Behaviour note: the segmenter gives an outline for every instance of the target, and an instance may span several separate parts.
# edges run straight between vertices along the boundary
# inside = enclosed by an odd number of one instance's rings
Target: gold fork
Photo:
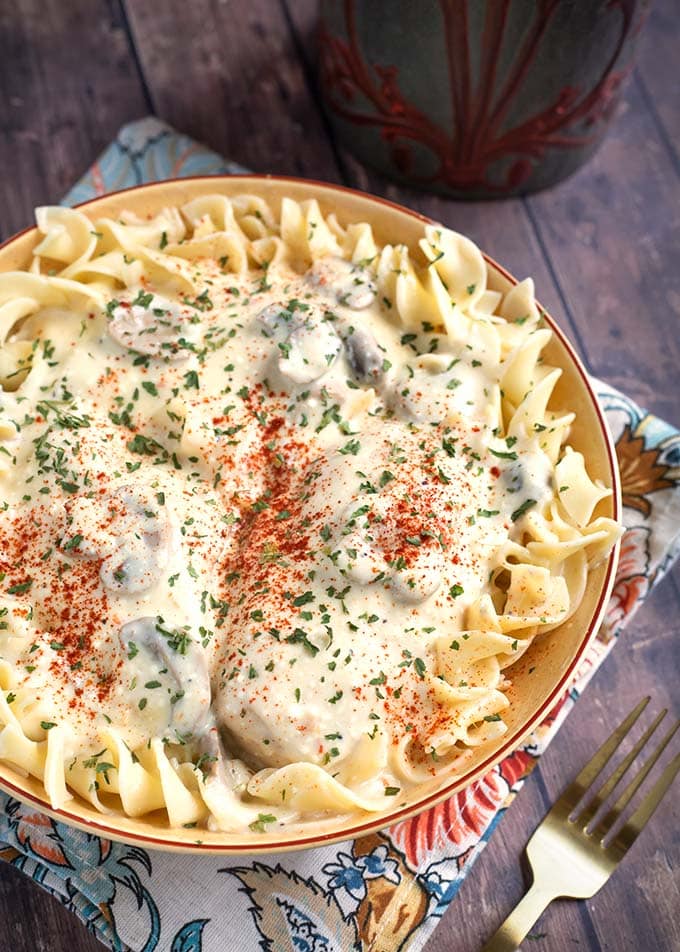
[[[663,710],[592,798],[584,796],[605,767],[650,700],[647,696],[634,709],[604,743],[550,810],[529,841],[526,852],[533,874],[533,882],[529,890],[481,952],[510,952],[516,950],[547,905],[557,897],[590,898],[603,886],[650,818],[680,769],[680,753],[667,765],[650,791],[629,819],[615,832],[614,827],[628,804],[679,727],[680,721],[676,722],[606,814],[591,827],[591,822],[667,713]]]

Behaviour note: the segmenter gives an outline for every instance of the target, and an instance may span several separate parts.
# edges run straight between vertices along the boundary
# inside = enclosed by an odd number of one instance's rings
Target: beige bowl
[[[406,806],[352,819],[332,819],[272,836],[210,832],[206,830],[168,829],[164,812],[133,820],[123,815],[102,815],[77,797],[62,810],[51,810],[39,781],[25,777],[5,764],[0,764],[0,789],[62,822],[111,839],[158,849],[204,853],[269,853],[318,846],[374,832],[427,809],[463,789],[517,747],[524,737],[542,721],[570,684],[591,640],[595,637],[611,593],[618,555],[618,545],[604,562],[591,572],[584,597],[575,614],[563,625],[533,642],[526,654],[510,669],[513,685],[510,694],[511,706],[504,715],[509,729],[504,736],[475,754],[463,776],[429,782],[409,794]],[[142,216],[153,215],[165,206],[180,205],[208,192],[230,195],[244,192],[258,194],[277,209],[284,195],[299,201],[316,197],[324,213],[335,212],[341,222],[369,221],[379,243],[403,242],[415,250],[427,218],[390,202],[341,187],[291,178],[260,176],[229,176],[183,179],[136,187],[85,203],[79,208],[94,219],[104,216],[116,217],[126,209]],[[596,513],[619,519],[621,511],[619,475],[611,435],[585,371],[567,338],[548,314],[545,319],[555,334],[545,353],[550,363],[564,370],[553,400],[577,413],[570,443],[585,456],[590,475],[614,490],[611,497],[600,504]],[[39,237],[36,228],[30,228],[0,246],[0,271],[26,267]],[[489,287],[505,293],[517,280],[487,256]]]

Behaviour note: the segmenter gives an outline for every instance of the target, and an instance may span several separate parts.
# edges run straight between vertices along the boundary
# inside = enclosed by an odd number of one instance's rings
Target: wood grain
[[[31,882],[31,880],[17,869],[3,863],[0,869],[0,948],[5,952],[58,952],[102,952],[103,947],[99,940],[89,934],[78,918],[66,909],[54,898]]]
[[[150,4],[144,0],[125,0],[141,62],[158,115],[254,171],[324,178],[339,181],[333,153],[319,113],[310,99],[303,72],[279,5],[268,0],[253,0],[239,5],[237,17],[234,3],[215,3],[208,0],[166,0],[161,4]]]
[[[111,140],[122,123],[146,114],[149,106],[131,54],[121,9],[116,0],[106,3],[89,0],[25,0],[15,4],[0,3],[0,101],[3,107],[0,128],[0,168],[2,172],[3,213],[0,228],[3,238],[32,223],[34,206],[59,200]]]
[[[680,425],[676,381],[680,358],[680,271],[668,263],[680,245],[680,179],[639,92],[636,81],[629,83],[621,113],[597,155],[562,186],[526,199],[536,222],[536,229],[554,271],[566,307],[577,330],[577,341],[593,371],[660,415]],[[644,347],[638,344],[644,335]]]
[[[651,12],[639,43],[637,75],[646,110],[657,124],[660,140],[666,148],[671,160],[680,175],[680,109],[678,105],[680,94],[680,84],[677,71],[678,41],[678,10],[676,0],[656,0],[651,7]]]
[[[314,83],[313,40],[316,0],[192,0],[151,4],[136,0],[23,0],[0,7],[0,89],[4,95],[0,150],[5,235],[30,222],[33,205],[58,199],[125,122],[151,111],[252,169],[343,181],[416,208],[469,235],[518,275],[533,274],[540,299],[573,335],[592,368],[658,412],[680,424],[680,401],[677,377],[680,362],[680,201],[680,116],[675,75],[680,22],[676,0],[657,0],[640,42],[639,69],[627,92],[624,108],[602,149],[582,171],[558,188],[525,201],[458,204],[398,187],[366,170],[333,144]],[[680,679],[676,620],[680,615],[680,570],[676,569],[648,602],[597,675],[502,823],[426,946],[426,952],[476,952],[526,888],[519,857],[532,829],[580,764],[640,695],[651,693],[655,704],[679,705],[673,689]],[[547,910],[527,948],[550,952],[566,949],[666,952],[680,948],[679,919],[680,818],[677,795],[666,799],[612,881],[591,902],[557,902]],[[0,865],[0,948],[21,952],[91,952],[100,947],[73,915],[16,871]]]

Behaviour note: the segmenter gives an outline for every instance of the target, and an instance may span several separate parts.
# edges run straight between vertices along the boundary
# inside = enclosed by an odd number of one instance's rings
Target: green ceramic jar
[[[495,198],[534,191],[555,184],[580,166],[601,143],[619,100],[623,81],[631,69],[634,43],[649,6],[649,0],[363,0],[322,0],[319,42],[319,76],[330,118],[340,140],[364,163],[401,182],[461,198]]]

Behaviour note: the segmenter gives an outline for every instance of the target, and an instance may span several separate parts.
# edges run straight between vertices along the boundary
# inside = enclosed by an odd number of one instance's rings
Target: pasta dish
[[[313,201],[283,200],[276,209],[257,196],[204,196],[150,218],[90,219],[80,211],[51,207],[36,211],[41,237],[28,270],[0,273],[0,760],[41,780],[54,809],[78,794],[98,810],[136,817],[164,809],[168,825],[263,833],[323,816],[382,811],[422,783],[459,771],[474,750],[504,733],[512,665],[539,635],[563,623],[579,605],[591,566],[607,555],[619,534],[618,524],[597,509],[610,490],[589,478],[583,456],[568,445],[573,412],[550,401],[560,373],[541,358],[551,335],[535,302],[530,278],[503,295],[487,288],[487,266],[477,246],[458,233],[423,222],[420,246],[379,245],[368,223],[342,224]]]

